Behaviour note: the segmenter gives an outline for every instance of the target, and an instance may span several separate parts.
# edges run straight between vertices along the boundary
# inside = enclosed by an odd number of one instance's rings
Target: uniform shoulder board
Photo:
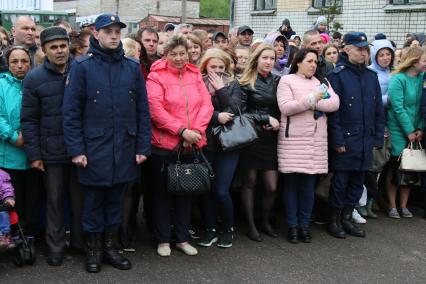
[[[91,53],[89,53],[83,56],[79,56],[81,57],[75,59],[76,62],[79,63],[83,62],[93,57],[93,54]]]
[[[139,65],[140,64],[139,60],[135,59],[136,58],[130,57],[125,55],[124,57],[129,60],[134,62],[135,63]]]
[[[336,67],[335,67],[332,72],[336,74],[337,74],[346,68],[344,67],[346,66],[341,65]]]

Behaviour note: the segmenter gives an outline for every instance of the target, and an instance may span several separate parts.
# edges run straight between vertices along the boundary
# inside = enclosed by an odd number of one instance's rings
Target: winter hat
[[[325,33],[321,33],[320,36],[324,44],[326,44],[330,41],[330,37],[329,35]]]
[[[285,18],[282,22],[282,26],[290,27],[290,23],[289,19],[286,18],[286,20]]]
[[[40,33],[40,39],[42,47],[45,43],[55,40],[57,40],[61,39],[69,41],[69,37],[65,29],[61,27],[57,26],[53,26],[45,29]]]
[[[386,35],[383,33],[379,33],[375,35],[375,40],[378,40],[387,39]]]
[[[327,20],[325,16],[319,16],[316,22],[316,25],[323,24],[327,24]]]

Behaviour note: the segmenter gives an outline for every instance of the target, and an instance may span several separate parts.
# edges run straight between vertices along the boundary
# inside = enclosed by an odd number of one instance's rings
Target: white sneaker
[[[362,217],[355,208],[352,213],[352,218],[353,222],[359,224],[363,224],[367,223],[367,220]]]

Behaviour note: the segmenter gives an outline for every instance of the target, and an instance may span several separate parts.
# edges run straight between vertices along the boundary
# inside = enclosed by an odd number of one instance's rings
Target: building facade
[[[338,0],[342,13],[336,16],[335,20],[342,24],[343,28],[339,30],[342,34],[348,31],[362,31],[366,33],[368,38],[372,39],[376,33],[381,32],[385,34],[400,45],[404,42],[406,33],[412,32],[415,33],[426,31],[426,0]],[[328,6],[333,1],[329,0],[234,0],[234,26],[249,25],[255,32],[255,37],[262,38],[269,32],[278,29],[285,18],[290,20],[292,28],[298,34],[303,35],[304,32],[312,27],[317,18],[321,14],[320,9]]]
[[[53,0],[0,0],[0,10],[53,10]]]
[[[54,0],[54,10],[69,10],[76,9],[76,13],[77,19],[87,17],[95,17],[99,14],[109,12],[116,13],[120,16],[121,20],[128,25],[128,31],[131,32],[138,29],[138,22],[149,14],[172,16],[181,16],[182,12],[182,1],[178,0]],[[187,0],[187,17],[199,18],[199,8],[200,0]]]

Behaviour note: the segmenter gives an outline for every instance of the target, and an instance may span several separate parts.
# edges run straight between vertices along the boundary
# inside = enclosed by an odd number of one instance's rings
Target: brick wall
[[[400,45],[404,42],[406,32],[426,32],[426,12],[407,12],[385,13],[383,9],[389,2],[389,0],[343,0],[343,14],[338,16],[336,20],[343,24],[343,33],[349,31],[364,31],[370,40],[376,33],[381,32],[386,34]],[[277,0],[277,10],[276,15],[250,15],[254,8],[254,0],[235,0],[235,26],[247,24],[251,26],[255,32],[255,37],[261,38],[267,33],[278,28],[284,18],[288,18],[293,28],[297,33],[302,35],[304,31],[308,30],[317,19],[318,15],[308,15],[307,9],[309,8],[312,2],[303,0],[298,1],[286,0]]]

